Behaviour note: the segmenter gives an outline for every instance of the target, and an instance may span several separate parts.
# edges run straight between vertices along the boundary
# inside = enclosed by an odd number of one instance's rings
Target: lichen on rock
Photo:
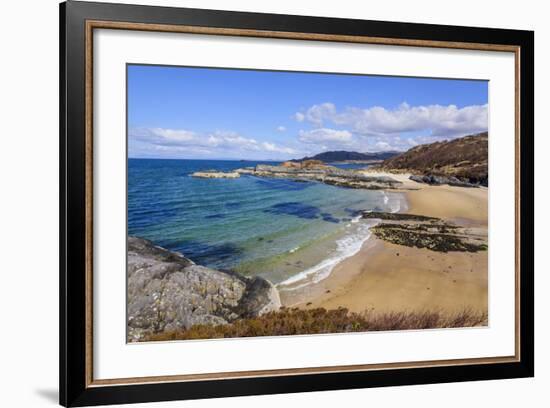
[[[271,283],[261,277],[247,278],[230,272],[220,271],[198,265],[182,255],[154,245],[152,242],[138,237],[128,237],[127,288],[127,312],[128,326],[127,337],[130,342],[140,341],[151,334],[166,331],[187,329],[195,324],[207,324],[216,325],[229,323],[239,318],[256,316],[279,309],[281,305],[277,290]]]

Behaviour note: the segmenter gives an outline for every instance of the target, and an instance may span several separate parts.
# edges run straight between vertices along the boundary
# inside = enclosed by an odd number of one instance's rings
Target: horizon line
[[[276,162],[293,161],[306,159],[310,159],[316,156],[324,153],[341,152],[354,153],[367,154],[398,153],[403,153],[409,150],[409,149],[405,150],[385,150],[373,152],[361,152],[346,150],[334,150],[322,152],[308,156],[307,155],[299,158],[275,159],[255,159],[233,158],[189,158],[167,157],[131,157],[127,155],[127,159],[147,159],[170,160],[204,160],[233,161],[257,161]]]
[[[224,158],[226,159],[220,158],[185,158],[163,157],[129,157],[128,155],[127,159],[134,159],[143,160],[141,159],[150,160],[188,160],[207,161],[211,160],[222,161],[237,161],[252,162],[256,161],[275,162],[281,162],[293,160],[297,159],[274,160],[276,159],[234,159]]]

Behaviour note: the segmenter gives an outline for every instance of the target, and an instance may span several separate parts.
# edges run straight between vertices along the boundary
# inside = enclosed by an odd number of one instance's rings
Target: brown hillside
[[[437,142],[429,144],[417,146],[395,157],[386,160],[379,166],[385,169],[407,171],[415,174],[445,176],[453,176],[463,181],[478,184],[487,185],[488,181],[488,132],[475,134],[448,141]]]

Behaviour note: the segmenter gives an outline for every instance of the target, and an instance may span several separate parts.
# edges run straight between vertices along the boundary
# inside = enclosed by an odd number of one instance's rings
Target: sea
[[[258,164],[279,164],[274,162],[205,160],[128,159],[128,234],[148,239],[161,246],[181,253],[198,264],[221,270],[231,270],[246,276],[261,276],[271,281],[281,290],[293,290],[326,279],[338,263],[358,252],[371,235],[370,229],[375,221],[361,219],[360,212],[364,210],[398,212],[406,205],[402,194],[375,190],[358,190],[326,185],[318,182],[299,182],[283,179],[262,178],[251,175],[243,175],[236,179],[208,179],[191,177],[192,172],[208,170],[229,171],[244,167],[253,167]]]

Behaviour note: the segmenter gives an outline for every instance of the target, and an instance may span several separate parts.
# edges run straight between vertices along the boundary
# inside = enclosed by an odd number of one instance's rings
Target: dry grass
[[[311,309],[307,310],[284,308],[277,312],[272,312],[259,317],[238,320],[230,324],[214,326],[206,325],[195,325],[187,330],[156,333],[148,337],[144,341],[160,341],[223,338],[269,336],[332,333],[396,330],[405,330],[483,326],[487,324],[487,313],[474,311],[467,309],[455,314],[447,314],[440,312],[396,312],[380,314],[371,312],[359,313],[350,312],[344,308],[329,310],[322,308]]]
[[[404,153],[386,160],[381,164],[382,168],[389,169],[406,170],[414,173],[444,176],[452,176],[474,183],[482,183],[487,182],[488,176],[488,133],[484,132],[479,134],[467,136],[451,140],[416,146]]]

